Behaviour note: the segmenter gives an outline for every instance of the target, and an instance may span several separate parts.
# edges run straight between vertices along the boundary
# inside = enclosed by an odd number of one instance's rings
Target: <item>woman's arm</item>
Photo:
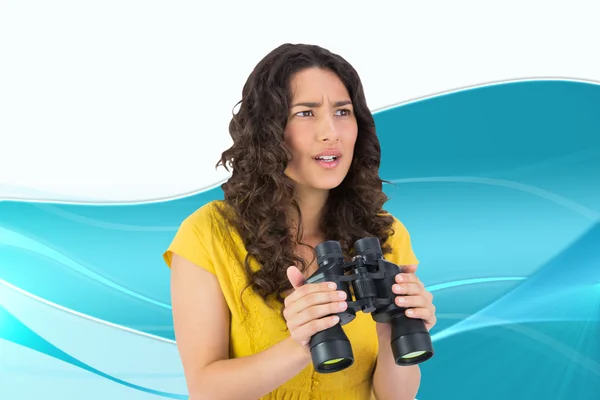
[[[387,329],[383,329],[379,332],[379,351],[373,378],[373,392],[377,400],[414,400],[418,392],[420,384],[421,376],[419,365],[409,366],[399,366],[395,364],[390,344],[391,338]]]
[[[373,378],[373,386],[377,400],[391,399],[414,400],[419,388],[421,379],[420,369],[418,365],[410,366],[399,366],[395,364],[390,344],[391,340],[391,328],[389,324],[376,323],[376,327],[379,346],[379,351],[376,367]],[[414,273],[418,265],[405,265],[402,272],[396,275],[395,279],[396,283],[392,286],[392,290],[397,296],[394,302],[399,306],[409,308],[406,315],[410,318],[422,319],[428,332],[436,323],[436,308],[433,304],[433,296]]]
[[[310,355],[304,347],[289,338],[262,352],[248,357],[229,359],[229,311],[218,282],[214,275],[179,256],[173,255],[171,270],[171,290],[175,335],[186,378],[190,400],[219,399],[257,399],[271,392],[303,370],[311,362]]]

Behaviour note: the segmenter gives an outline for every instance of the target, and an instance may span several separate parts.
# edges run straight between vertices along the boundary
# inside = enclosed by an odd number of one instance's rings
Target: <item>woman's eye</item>
[[[336,110],[335,115],[340,116],[346,116],[351,115],[351,110],[347,109],[339,109],[341,110]],[[305,111],[301,111],[297,113],[296,112],[296,116],[305,117],[309,117],[314,116],[314,114],[311,110],[307,110]]]

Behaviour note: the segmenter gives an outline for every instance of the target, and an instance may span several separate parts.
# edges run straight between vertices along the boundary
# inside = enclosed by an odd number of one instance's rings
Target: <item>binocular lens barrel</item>
[[[355,243],[354,247],[356,255],[359,255],[368,258],[373,258],[377,259],[382,257],[382,252],[379,240],[375,237],[368,237],[357,240]]]
[[[321,243],[315,247],[315,252],[317,256],[317,264],[320,266],[327,263],[331,260],[340,260],[343,264],[343,253],[339,242],[335,241],[326,241]]]
[[[418,364],[427,360],[433,356],[433,348],[430,334],[428,333],[422,320],[409,318],[402,314],[397,314],[390,322],[392,331],[391,338],[391,345],[392,351],[396,364],[406,366]]]
[[[331,373],[340,371],[350,366],[354,363],[353,351],[350,342],[339,323],[332,327],[317,333],[312,337],[310,342],[311,350],[311,355],[314,367],[317,372],[324,373]]]

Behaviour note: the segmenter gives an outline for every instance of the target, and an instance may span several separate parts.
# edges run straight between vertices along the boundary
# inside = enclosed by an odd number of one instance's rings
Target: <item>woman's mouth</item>
[[[327,169],[331,169],[336,167],[339,163],[340,156],[332,155],[326,155],[324,156],[319,156],[314,158],[315,161],[322,167]]]

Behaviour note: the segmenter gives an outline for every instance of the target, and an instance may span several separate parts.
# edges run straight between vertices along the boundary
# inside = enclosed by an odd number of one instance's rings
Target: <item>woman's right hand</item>
[[[335,282],[325,282],[309,284],[304,284],[304,277],[297,267],[293,266],[288,268],[287,275],[294,289],[292,293],[285,298],[283,315],[285,319],[292,338],[299,344],[307,349],[311,338],[314,334],[331,327],[339,322],[339,317],[332,315],[346,310],[346,292],[337,290]]]

